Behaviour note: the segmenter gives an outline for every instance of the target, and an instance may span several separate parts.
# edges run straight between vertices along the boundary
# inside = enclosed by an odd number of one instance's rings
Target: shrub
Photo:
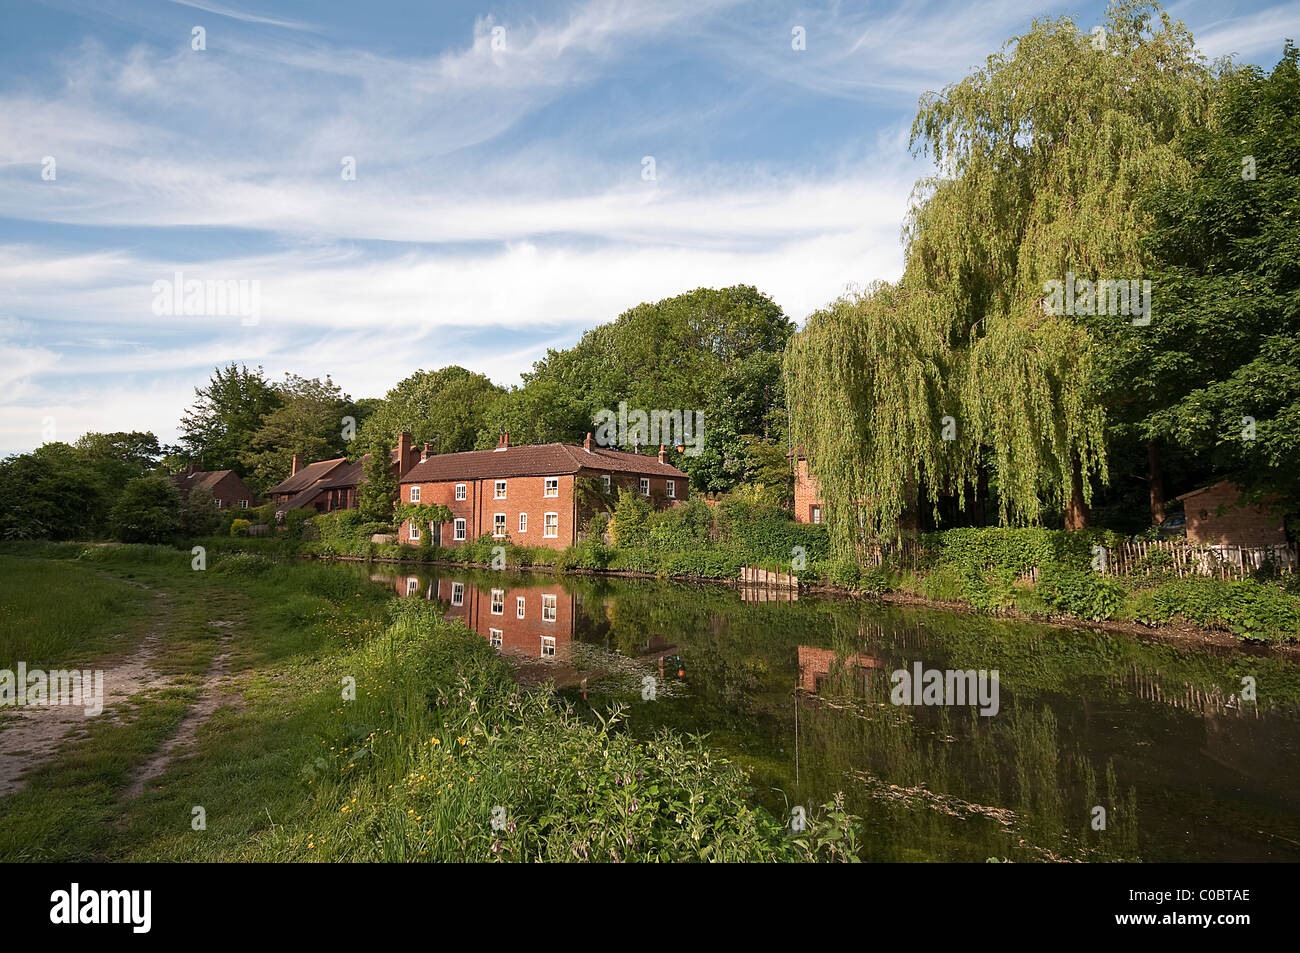
[[[180,491],[170,477],[163,475],[151,475],[134,479],[127,483],[111,512],[110,519],[116,539],[130,543],[159,543],[173,539],[180,532],[181,521],[180,517],[181,497]]]
[[[248,536],[250,528],[252,524],[248,519],[236,519],[231,522],[230,534],[232,537],[239,536]]]
[[[217,509],[212,492],[206,487],[198,486],[193,488],[181,504],[180,515],[180,533],[188,538],[212,535],[224,522],[221,510]]]
[[[1293,640],[1300,636],[1300,599],[1280,588],[1252,580],[1224,580],[1207,577],[1188,577],[1168,581],[1154,591],[1149,602],[1142,606],[1151,621],[1164,622],[1177,615],[1197,625],[1228,630],[1248,639]]]
[[[1036,591],[1045,603],[1063,613],[1081,619],[1099,621],[1115,618],[1125,600],[1125,591],[1118,581],[1093,572],[1050,565],[1041,570]]]

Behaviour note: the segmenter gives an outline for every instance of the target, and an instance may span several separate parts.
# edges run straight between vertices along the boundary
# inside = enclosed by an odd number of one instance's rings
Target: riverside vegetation
[[[160,640],[155,664],[171,681],[130,697],[114,717],[93,720],[29,775],[25,789],[0,801],[0,857],[9,860],[783,860],[855,859],[856,821],[832,801],[798,834],[753,801],[744,771],[709,754],[699,740],[668,732],[637,740],[623,731],[618,710],[587,720],[547,690],[524,694],[484,639],[418,603],[390,600],[381,588],[331,567],[248,553],[221,553],[204,573],[191,570],[189,553],[165,546],[6,543],[0,561],[5,580],[20,580],[45,603],[110,608],[82,616],[82,642],[70,642],[62,615],[15,610],[0,618],[0,657],[48,667],[118,643],[120,652],[151,634]],[[198,677],[216,654],[221,629],[233,631],[231,673],[241,687],[242,702],[219,707],[204,728],[201,746],[137,800],[123,796],[140,766],[177,728],[198,693]],[[195,807],[203,807],[207,826],[198,832],[191,825]],[[346,678],[355,678],[355,701],[341,700]]]
[[[1151,627],[1179,623],[1232,633],[1246,640],[1289,642],[1300,638],[1300,578],[1265,571],[1243,580],[1177,575],[1155,555],[1132,576],[1103,575],[1092,569],[1095,545],[1115,549],[1124,541],[1118,533],[1098,529],[1077,531],[1007,527],[961,528],[922,534],[906,559],[886,553],[880,565],[867,565],[861,557],[833,555],[825,526],[795,523],[784,510],[735,494],[714,506],[695,498],[668,510],[654,510],[642,497],[624,492],[609,513],[597,513],[577,543],[563,550],[523,546],[487,535],[454,548],[439,548],[425,539],[420,547],[372,541],[373,534],[392,533],[392,524],[364,522],[358,511],[339,511],[292,523],[280,538],[213,538],[207,543],[219,549],[252,549],[273,553],[488,566],[503,555],[507,568],[541,567],[558,571],[631,572],[666,577],[735,580],[743,565],[758,565],[796,574],[802,582],[869,594],[900,593],[936,602],[962,602],[979,611],[1028,617],[1131,622]]]

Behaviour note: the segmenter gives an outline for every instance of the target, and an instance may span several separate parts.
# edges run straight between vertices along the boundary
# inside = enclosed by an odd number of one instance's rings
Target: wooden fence
[[[1204,544],[1196,545],[1176,540],[1158,540],[1126,543],[1114,549],[1107,549],[1102,572],[1115,575],[1146,575],[1157,572],[1172,572],[1181,577],[1205,575],[1223,578],[1243,578],[1269,566],[1277,573],[1292,573],[1300,571],[1300,547],[1282,544],[1264,547],[1248,547]]]
[[[739,583],[742,588],[742,600],[747,601],[793,601],[797,596],[800,580],[794,575],[752,566],[741,566]]]
[[[1190,544],[1183,540],[1126,542],[1117,548],[1107,548],[1100,569],[1106,575],[1147,575],[1168,571],[1178,576],[1211,576],[1221,578],[1245,578],[1268,566],[1278,573],[1300,573],[1300,545],[1282,544],[1260,547],[1249,547],[1208,544]],[[909,538],[885,546],[875,545],[864,554],[864,562],[870,566],[879,566],[886,561],[895,566],[916,569],[924,562],[925,548],[920,540]],[[1037,577],[1036,567],[1029,575]]]

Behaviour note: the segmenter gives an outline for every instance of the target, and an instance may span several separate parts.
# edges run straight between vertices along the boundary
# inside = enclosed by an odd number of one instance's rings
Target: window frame
[[[452,606],[463,606],[464,602],[464,583],[453,581],[452,585],[450,602]]]
[[[466,541],[467,529],[466,520],[463,518],[456,518],[453,522],[453,537],[454,541]]]
[[[544,498],[559,498],[559,477],[544,477]]]
[[[639,480],[639,489],[642,496],[649,497],[650,495],[650,480],[646,477],[641,477]]]
[[[528,514],[522,511],[519,515],[518,530],[519,534],[527,534]]]
[[[526,597],[521,595],[516,597],[516,605],[517,613],[516,617],[519,619],[526,619]]]
[[[504,538],[508,535],[507,520],[507,514],[503,512],[494,513],[493,533],[492,534],[494,539]]]
[[[454,490],[454,499],[457,501],[464,501],[467,497],[467,485],[464,483],[456,483]]]
[[[412,541],[419,541],[421,537],[421,530],[417,521],[412,519],[408,521],[408,538]]]
[[[675,479],[668,479],[665,481],[666,489],[666,496],[670,499],[676,499],[675,490],[675,486],[676,482]]]
[[[494,500],[503,500],[507,499],[507,493],[508,481],[503,479],[494,481]]]
[[[417,503],[421,502],[420,498],[421,494],[421,487],[418,485],[411,485],[410,487],[409,502],[413,503]]]
[[[558,615],[558,604],[557,595],[553,594],[542,594],[542,601],[541,605],[542,613],[542,621],[549,623],[556,623]],[[547,617],[549,608],[550,618]]]
[[[505,590],[492,588],[490,598],[490,615],[504,615],[505,595]]]
[[[559,539],[559,512],[548,512],[544,514],[543,535],[543,539]],[[551,517],[555,517],[554,526],[551,525]]]

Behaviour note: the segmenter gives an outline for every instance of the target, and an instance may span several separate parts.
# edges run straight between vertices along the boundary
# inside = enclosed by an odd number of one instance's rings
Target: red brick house
[[[171,477],[184,497],[188,498],[194,488],[203,487],[212,492],[217,509],[246,509],[255,504],[256,496],[233,470],[200,471],[191,464],[188,469]]]
[[[806,457],[801,453],[792,453],[787,456],[792,457],[794,468],[794,501],[793,514],[796,521],[803,523],[821,523],[823,516],[823,505],[819,480],[809,472]]]
[[[367,454],[355,461],[349,461],[344,457],[303,465],[299,454],[292,456],[292,468],[290,476],[267,492],[280,515],[290,510],[309,508],[321,513],[342,509],[354,509],[357,505],[357,491],[360,485],[366,482],[365,467],[371,455]],[[399,478],[413,467],[429,451],[426,443],[423,454],[413,446],[411,434],[404,431],[399,436],[397,448],[390,452],[392,473]]]
[[[552,444],[511,447],[505,433],[496,449],[429,456],[399,479],[400,500],[404,503],[440,504],[449,508],[456,518],[451,522],[423,528],[406,521],[398,530],[399,543],[419,543],[422,530],[434,532],[433,545],[455,546],[485,535],[523,545],[563,549],[575,542],[583,523],[590,517],[574,491],[579,478],[595,478],[608,490],[626,488],[650,498],[658,509],[677,504],[688,497],[688,475],[665,461],[665,450],[661,447],[657,458],[595,446],[589,433],[583,445]]]
[[[1286,545],[1287,541],[1282,519],[1266,504],[1248,504],[1241,501],[1240,489],[1232,482],[1222,481],[1211,486],[1201,488],[1176,498],[1183,503],[1186,520],[1186,533],[1188,542],[1202,544],[1214,544],[1248,548]]]

